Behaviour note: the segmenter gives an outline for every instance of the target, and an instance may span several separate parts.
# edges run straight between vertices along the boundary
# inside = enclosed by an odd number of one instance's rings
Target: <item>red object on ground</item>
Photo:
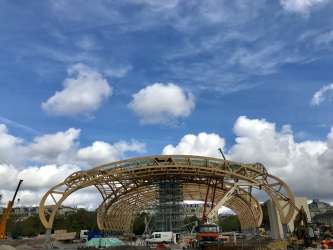
[[[329,249],[333,248],[333,240],[323,240],[321,243],[323,249]]]
[[[161,243],[157,244],[156,250],[157,249],[166,249],[167,248],[165,244],[164,243]]]

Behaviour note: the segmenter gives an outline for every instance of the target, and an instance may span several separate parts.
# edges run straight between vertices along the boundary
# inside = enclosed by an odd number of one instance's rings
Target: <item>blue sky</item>
[[[253,158],[244,158],[237,156],[235,146],[239,137],[252,137],[236,128],[238,122],[248,122],[274,125],[272,137],[276,138],[286,133],[292,137],[294,145],[302,143],[322,143],[317,155],[325,154],[330,160],[330,131],[333,124],[332,106],[333,80],[332,70],[333,62],[333,2],[328,0],[283,0],[187,1],[175,0],[165,1],[143,0],[115,1],[53,0],[39,1],[5,0],[0,2],[0,121],[6,128],[4,134],[14,137],[27,147],[38,143],[43,136],[67,131],[71,128],[80,130],[79,135],[73,135],[69,141],[77,150],[91,147],[95,141],[102,141],[106,147],[121,141],[126,144],[125,149],[119,146],[115,159],[138,155],[160,154],[169,143],[175,147],[188,133],[197,136],[202,132],[209,136],[213,133],[221,137],[218,141],[230,157],[237,160],[261,160],[259,152],[255,152]],[[41,167],[45,164],[65,164],[56,153],[46,152],[47,157],[34,154],[32,158],[26,158],[18,163],[7,158],[0,159],[7,164],[13,164],[19,170],[29,168],[31,164]],[[169,151],[173,153],[201,153],[192,145],[192,149]],[[284,163],[284,169],[299,167],[291,156],[292,163]],[[63,101],[75,98],[67,93],[77,93],[80,100],[74,103]],[[303,186],[295,184],[295,189],[302,195],[307,193]],[[215,143],[208,154],[204,149],[202,154],[215,156]],[[92,94],[85,102],[78,93]],[[66,83],[74,83],[73,92],[69,92]],[[318,191],[314,196],[330,197]],[[51,102],[57,92],[64,94]],[[283,132],[283,125],[289,125],[288,130]],[[48,155],[56,156],[52,161]],[[78,164],[73,159],[70,164]]]

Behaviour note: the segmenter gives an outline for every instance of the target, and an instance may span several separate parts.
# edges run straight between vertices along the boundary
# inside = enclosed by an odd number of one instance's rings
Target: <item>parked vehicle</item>
[[[176,243],[176,234],[172,232],[153,232],[150,238],[149,238],[144,241],[148,244],[166,243]]]
[[[84,241],[88,241],[88,238],[89,230],[80,230],[80,240],[86,242]]]

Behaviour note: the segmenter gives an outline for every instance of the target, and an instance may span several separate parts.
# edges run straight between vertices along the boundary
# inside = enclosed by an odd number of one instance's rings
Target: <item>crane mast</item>
[[[4,210],[1,218],[0,225],[0,240],[3,239],[5,239],[7,236],[6,232],[6,228],[10,214],[12,209],[18,192],[21,185],[23,181],[24,180],[20,180],[17,187],[13,197],[11,201],[8,202],[7,206]]]

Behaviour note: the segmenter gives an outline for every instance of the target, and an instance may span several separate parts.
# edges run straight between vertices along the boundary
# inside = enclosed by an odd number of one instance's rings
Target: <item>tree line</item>
[[[65,229],[69,232],[80,232],[81,229],[93,230],[97,230],[96,212],[88,211],[84,209],[79,209],[73,213],[69,213],[62,215],[57,215],[54,222],[53,230]],[[33,215],[23,219],[12,215],[8,223],[7,230],[8,235],[14,238],[25,237],[31,237],[46,233],[45,232],[45,228],[41,223],[38,215]]]

